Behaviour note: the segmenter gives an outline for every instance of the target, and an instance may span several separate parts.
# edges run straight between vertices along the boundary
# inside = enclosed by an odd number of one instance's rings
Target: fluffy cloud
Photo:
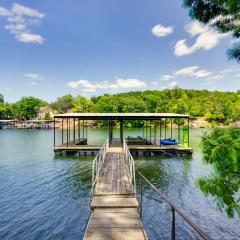
[[[142,88],[146,86],[146,84],[145,82],[138,79],[115,79],[117,80],[113,83],[110,83],[106,81],[104,81],[93,83],[88,80],[71,81],[68,83],[67,84],[68,87],[76,89],[81,89],[82,92],[97,92],[98,90],[107,89],[125,89],[138,88]]]
[[[153,32],[151,33],[157,37],[161,37],[169,35],[173,32],[173,27],[169,26],[170,27],[165,27],[160,24],[159,24],[155,26],[154,26],[151,31]]]
[[[189,76],[192,77],[201,78],[206,77],[212,74],[213,73],[206,70],[201,70],[200,71],[199,66],[190,66],[192,67],[181,68],[183,69],[178,69],[175,73],[176,76],[187,76],[185,77]]]
[[[188,46],[186,43],[186,39],[184,39],[180,40],[176,43],[174,52],[176,56],[181,56],[191,54],[195,52],[200,49],[208,50],[218,45],[220,39],[227,36],[227,34],[221,34],[216,31],[209,26],[201,23],[197,21],[194,21],[187,25],[186,25],[185,29],[192,37],[196,37],[196,41],[195,42],[192,46]]]
[[[35,43],[42,44],[44,42],[44,38],[40,35],[24,32],[21,33],[16,36],[16,37],[18,41],[28,43]]]
[[[12,35],[13,34],[18,41],[26,43],[34,43],[41,44],[44,42],[44,38],[41,35],[32,33],[30,29],[31,26],[37,25],[41,24],[42,20],[43,19],[45,15],[37,10],[15,3],[14,2],[11,9],[9,10],[0,6],[0,16],[5,17],[7,22],[6,26],[5,24],[5,29],[9,31]]]
[[[28,73],[24,74],[25,77],[33,81],[39,81],[44,79],[42,75],[34,73]]]
[[[169,80],[173,80],[175,77],[172,75],[163,75],[159,78],[162,80],[169,81]]]

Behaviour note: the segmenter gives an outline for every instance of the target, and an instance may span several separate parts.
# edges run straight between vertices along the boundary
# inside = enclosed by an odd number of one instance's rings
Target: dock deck
[[[176,154],[182,154],[191,155],[192,153],[192,148],[188,147],[185,147],[179,144],[177,145],[157,145],[153,144],[151,145],[128,145],[128,147],[132,154],[137,155],[143,155],[146,153],[164,153],[164,152]],[[96,153],[101,149],[101,145],[87,145],[79,144],[77,140],[74,142],[72,141],[67,144],[65,143],[54,147],[54,151],[57,153],[65,152],[68,153]]]
[[[91,204],[92,213],[84,236],[84,240],[97,239],[116,239],[120,240],[131,239],[143,240],[147,239],[145,231],[139,215],[139,206],[135,194],[129,161],[125,156],[123,147],[109,147],[106,151],[103,161],[99,170],[93,191],[93,196]]]

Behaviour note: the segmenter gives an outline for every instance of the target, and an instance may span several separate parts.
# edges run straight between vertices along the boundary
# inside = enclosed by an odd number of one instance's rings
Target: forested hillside
[[[212,92],[205,90],[186,90],[178,88],[173,89],[166,89],[161,91],[157,90],[150,91],[121,93],[112,95],[108,94],[88,99],[81,96],[73,97],[69,94],[58,98],[55,102],[50,103],[31,97],[25,97],[15,103],[5,103],[2,96],[0,99],[0,112],[1,118],[25,118],[27,119],[35,117],[37,112],[38,107],[48,105],[59,113],[63,113],[68,111],[79,112],[163,112],[186,113],[194,117],[203,117],[210,122],[227,124],[233,121],[240,120],[240,90],[236,92]]]

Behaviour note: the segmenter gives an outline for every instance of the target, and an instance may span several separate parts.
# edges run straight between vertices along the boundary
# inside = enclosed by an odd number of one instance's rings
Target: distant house
[[[49,107],[41,107],[38,109],[37,118],[38,119],[53,118],[53,117],[55,113],[55,111]]]

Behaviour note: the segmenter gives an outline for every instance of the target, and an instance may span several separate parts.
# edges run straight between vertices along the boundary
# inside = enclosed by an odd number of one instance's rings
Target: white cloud
[[[164,25],[159,24],[155,26],[154,26],[151,31],[152,31],[152,34],[158,37],[162,37],[172,34],[173,30],[173,27],[172,26],[166,27],[162,26]]]
[[[195,43],[191,46],[186,45],[186,39],[184,39],[180,40],[176,43],[174,52],[176,56],[181,56],[191,54],[195,52],[200,49],[208,50],[218,45],[220,39],[227,36],[227,34],[221,34],[209,26],[201,23],[197,21],[194,21],[187,25],[186,24],[185,30],[193,37],[197,36]]]
[[[44,38],[41,35],[32,33],[30,29],[31,26],[35,26],[41,24],[42,20],[43,19],[45,15],[37,10],[15,3],[14,2],[11,9],[9,10],[0,6],[0,16],[2,16],[6,18],[7,24],[5,25],[5,29],[9,31],[12,35],[13,34],[18,41],[26,43],[36,43],[41,44],[44,42]]]
[[[172,75],[163,75],[159,78],[162,80],[169,81],[169,80],[173,80],[175,77]]]
[[[45,15],[37,10],[36,9],[32,9],[16,3],[14,3],[11,10],[12,14],[21,15],[23,15],[36,18],[44,18]]]
[[[44,42],[44,38],[40,35],[30,33],[26,32],[24,32],[17,34],[16,37],[18,41],[28,43],[35,43],[42,44]]]
[[[181,68],[183,69],[178,69],[175,73],[176,76],[188,76],[192,77],[201,78],[206,77],[212,74],[213,73],[206,70],[199,70],[199,66],[190,66],[192,67]]]
[[[33,81],[39,81],[44,79],[42,75],[34,73],[28,73],[24,74],[25,77]]]
[[[171,82],[167,85],[172,88],[179,86],[177,85],[179,84],[175,81]]]
[[[0,16],[4,17],[9,16],[11,15],[9,14],[11,14],[9,10],[5,8],[0,6]]]
[[[119,79],[118,77],[114,83],[110,83],[106,81],[104,81],[93,83],[88,80],[71,81],[68,83],[66,85],[71,88],[77,89],[81,89],[82,92],[97,92],[97,90],[107,89],[111,90],[112,89],[125,89],[138,88],[142,88],[146,86],[146,84],[144,81],[137,79]]]

